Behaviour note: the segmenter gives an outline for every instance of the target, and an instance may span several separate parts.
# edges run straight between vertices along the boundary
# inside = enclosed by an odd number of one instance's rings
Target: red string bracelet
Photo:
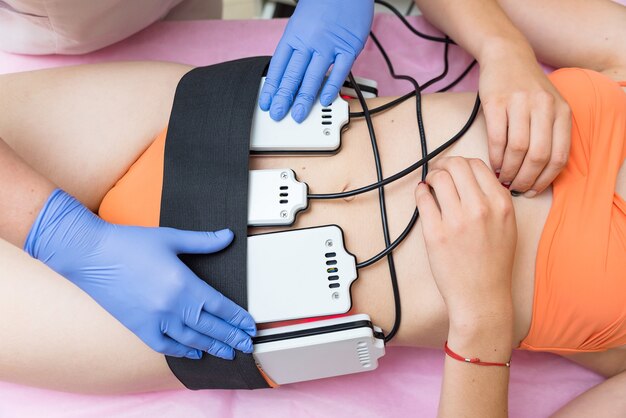
[[[510,367],[510,361],[505,363],[485,362],[482,361],[478,358],[465,358],[453,352],[449,347],[447,341],[446,341],[444,345],[445,353],[452,358],[459,361],[478,365],[485,366],[495,366]]]

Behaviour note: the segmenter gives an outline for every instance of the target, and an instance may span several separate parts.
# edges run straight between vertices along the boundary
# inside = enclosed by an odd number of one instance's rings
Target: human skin
[[[96,211],[103,197],[167,124],[175,86],[189,67],[162,63],[123,63],[78,67],[0,76],[0,137],[34,169]],[[148,348],[78,288],[7,242],[0,240],[0,263],[4,268],[0,284],[0,316],[16,320],[0,323],[0,340],[4,341],[0,361],[0,380],[78,392],[119,393],[183,387],[168,369],[164,357]],[[403,322],[393,345],[441,347],[448,333],[446,309],[432,277],[419,223],[395,254],[403,308]],[[355,119],[343,136],[341,152],[331,157],[251,157],[251,168],[293,167],[300,180],[308,182],[312,192],[332,192],[360,186],[375,181],[372,153],[364,123]],[[514,198],[518,237],[512,281],[515,314],[514,341],[519,342],[529,330],[532,303],[535,251],[551,203],[550,190],[535,198]],[[361,261],[383,248],[376,192],[345,200],[313,202],[309,210],[300,215],[294,227],[336,223],[344,229],[347,247]],[[384,173],[392,174],[414,162],[421,155],[414,117],[414,102],[410,101],[375,118]],[[376,324],[389,331],[393,321],[393,303],[386,260],[362,270],[352,289],[353,311],[368,313]],[[441,94],[424,97],[424,118],[430,151],[457,132],[469,116],[474,100],[474,94]],[[391,234],[395,238],[404,227],[415,206],[414,190],[420,176],[419,170],[386,188]],[[488,160],[485,124],[481,114],[465,136],[444,154]],[[621,370],[624,350],[611,350],[613,358],[602,362],[605,374],[612,375]],[[615,191],[626,197],[626,182],[622,170]],[[372,107],[389,99],[375,99],[369,103]],[[42,350],[24,350],[24,347],[46,347]]]

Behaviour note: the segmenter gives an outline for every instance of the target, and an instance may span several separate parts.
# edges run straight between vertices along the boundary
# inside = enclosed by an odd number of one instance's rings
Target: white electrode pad
[[[253,356],[257,364],[270,379],[278,384],[285,384],[369,371],[376,369],[380,358],[385,354],[385,347],[380,328],[371,325],[369,316],[362,314],[315,322],[259,331],[255,340],[261,340],[270,338],[268,342],[255,343]]]
[[[297,213],[306,208],[308,203],[307,198],[308,186],[304,183],[298,182],[295,177],[295,173],[290,169],[272,169],[268,170],[253,170],[249,172],[248,215],[248,226],[285,226],[293,224]]]
[[[339,314],[347,312],[351,307],[350,286],[357,277],[356,258],[345,250],[342,230],[336,225],[326,226],[249,236],[247,242],[247,278],[248,310],[257,323],[263,323]]]
[[[341,130],[349,121],[349,107],[346,101],[339,97],[328,107],[322,107],[318,96],[315,100],[309,116],[300,124],[294,121],[290,114],[278,122],[271,119],[269,112],[263,111],[257,104],[253,117],[252,125],[250,150],[254,152],[290,152],[294,153],[305,152],[333,152],[339,150],[341,143]],[[265,81],[263,77],[260,90]]]

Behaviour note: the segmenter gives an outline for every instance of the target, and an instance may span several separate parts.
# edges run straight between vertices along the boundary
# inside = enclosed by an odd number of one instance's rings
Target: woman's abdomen
[[[448,326],[445,306],[431,274],[419,221],[406,239],[394,252],[394,257],[402,302],[402,324],[394,341],[400,345],[439,346],[446,340]],[[289,168],[294,170],[299,180],[307,183],[311,193],[324,193],[348,190],[375,182],[376,176],[372,147],[366,125],[363,120],[353,120],[342,138],[342,149],[333,156],[305,156],[251,157],[250,169]],[[115,223],[154,226],[158,224],[160,206],[165,130],[104,198],[100,210],[101,217]],[[308,210],[300,213],[292,229],[328,224],[338,224],[344,231],[346,247],[360,261],[368,259],[386,246],[383,238],[377,190],[348,199],[310,201]],[[516,312],[516,338],[521,340],[527,333],[531,317],[536,249],[551,204],[551,192],[547,191],[531,200],[521,197],[513,198],[518,226],[518,240],[513,279],[513,295]],[[415,116],[415,101],[410,101],[373,118],[385,178],[405,168],[422,157]],[[394,320],[394,304],[387,259],[359,271],[359,278],[351,288],[354,313],[368,313],[376,324],[389,332]],[[470,115],[475,98],[474,94],[443,94],[426,96],[423,100],[424,120],[429,152],[457,133]],[[404,230],[415,209],[414,190],[421,177],[421,169],[385,187],[391,242]],[[459,155],[488,161],[486,132],[483,118],[480,114],[467,134],[442,155]],[[251,228],[249,232],[253,234],[279,229]],[[369,103],[373,107],[389,99],[378,99]],[[353,111],[358,104],[352,102]]]
[[[394,253],[394,257],[401,295],[402,311],[402,325],[394,341],[400,345],[441,346],[447,337],[447,316],[445,306],[431,274],[421,231],[420,221]],[[255,157],[251,159],[251,169],[272,168],[292,168],[299,180],[308,183],[311,193],[326,193],[352,189],[375,182],[376,176],[372,147],[364,120],[353,120],[342,138],[342,150],[334,156],[304,157]],[[377,190],[352,198],[333,201],[319,200],[310,201],[308,210],[297,217],[295,228],[335,223],[344,229],[347,250],[356,255],[358,261],[366,260],[383,249],[384,245]],[[518,239],[513,279],[513,296],[516,313],[515,336],[519,341],[527,334],[531,319],[536,251],[541,233],[550,208],[551,189],[532,199],[521,197],[513,198],[518,227]],[[384,177],[390,176],[422,158],[415,114],[415,101],[408,101],[394,109],[373,117]],[[394,304],[387,259],[383,260],[374,265],[359,271],[359,278],[352,287],[353,311],[368,313],[377,325],[389,332],[394,320]],[[425,96],[423,100],[423,112],[429,152],[433,150],[459,131],[469,117],[476,94],[441,94]],[[385,187],[391,242],[404,230],[415,208],[414,190],[421,177],[421,169]],[[466,135],[443,154],[483,159],[488,165],[487,139],[484,119],[481,113]],[[378,99],[369,102],[371,108],[390,99]],[[265,230],[253,228],[251,233],[259,233]],[[359,105],[351,102],[351,111]]]

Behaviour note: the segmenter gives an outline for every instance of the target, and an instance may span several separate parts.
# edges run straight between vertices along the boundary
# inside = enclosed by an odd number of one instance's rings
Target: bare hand
[[[524,47],[515,48],[494,46],[482,61],[479,88],[486,120],[488,134],[490,163],[494,171],[499,174],[500,183],[510,185],[510,189],[525,193],[525,197],[533,197],[548,187],[564,167],[569,155],[571,124],[571,113],[568,105],[545,75],[536,60],[532,51]]]
[[[476,318],[497,314],[499,308],[511,306],[511,276],[517,237],[515,215],[510,194],[500,183],[482,160],[451,157],[435,161],[426,179],[429,184],[419,183],[415,196],[420,215],[430,266],[438,288],[447,306],[451,322],[456,318]],[[434,197],[427,185],[432,186]]]

